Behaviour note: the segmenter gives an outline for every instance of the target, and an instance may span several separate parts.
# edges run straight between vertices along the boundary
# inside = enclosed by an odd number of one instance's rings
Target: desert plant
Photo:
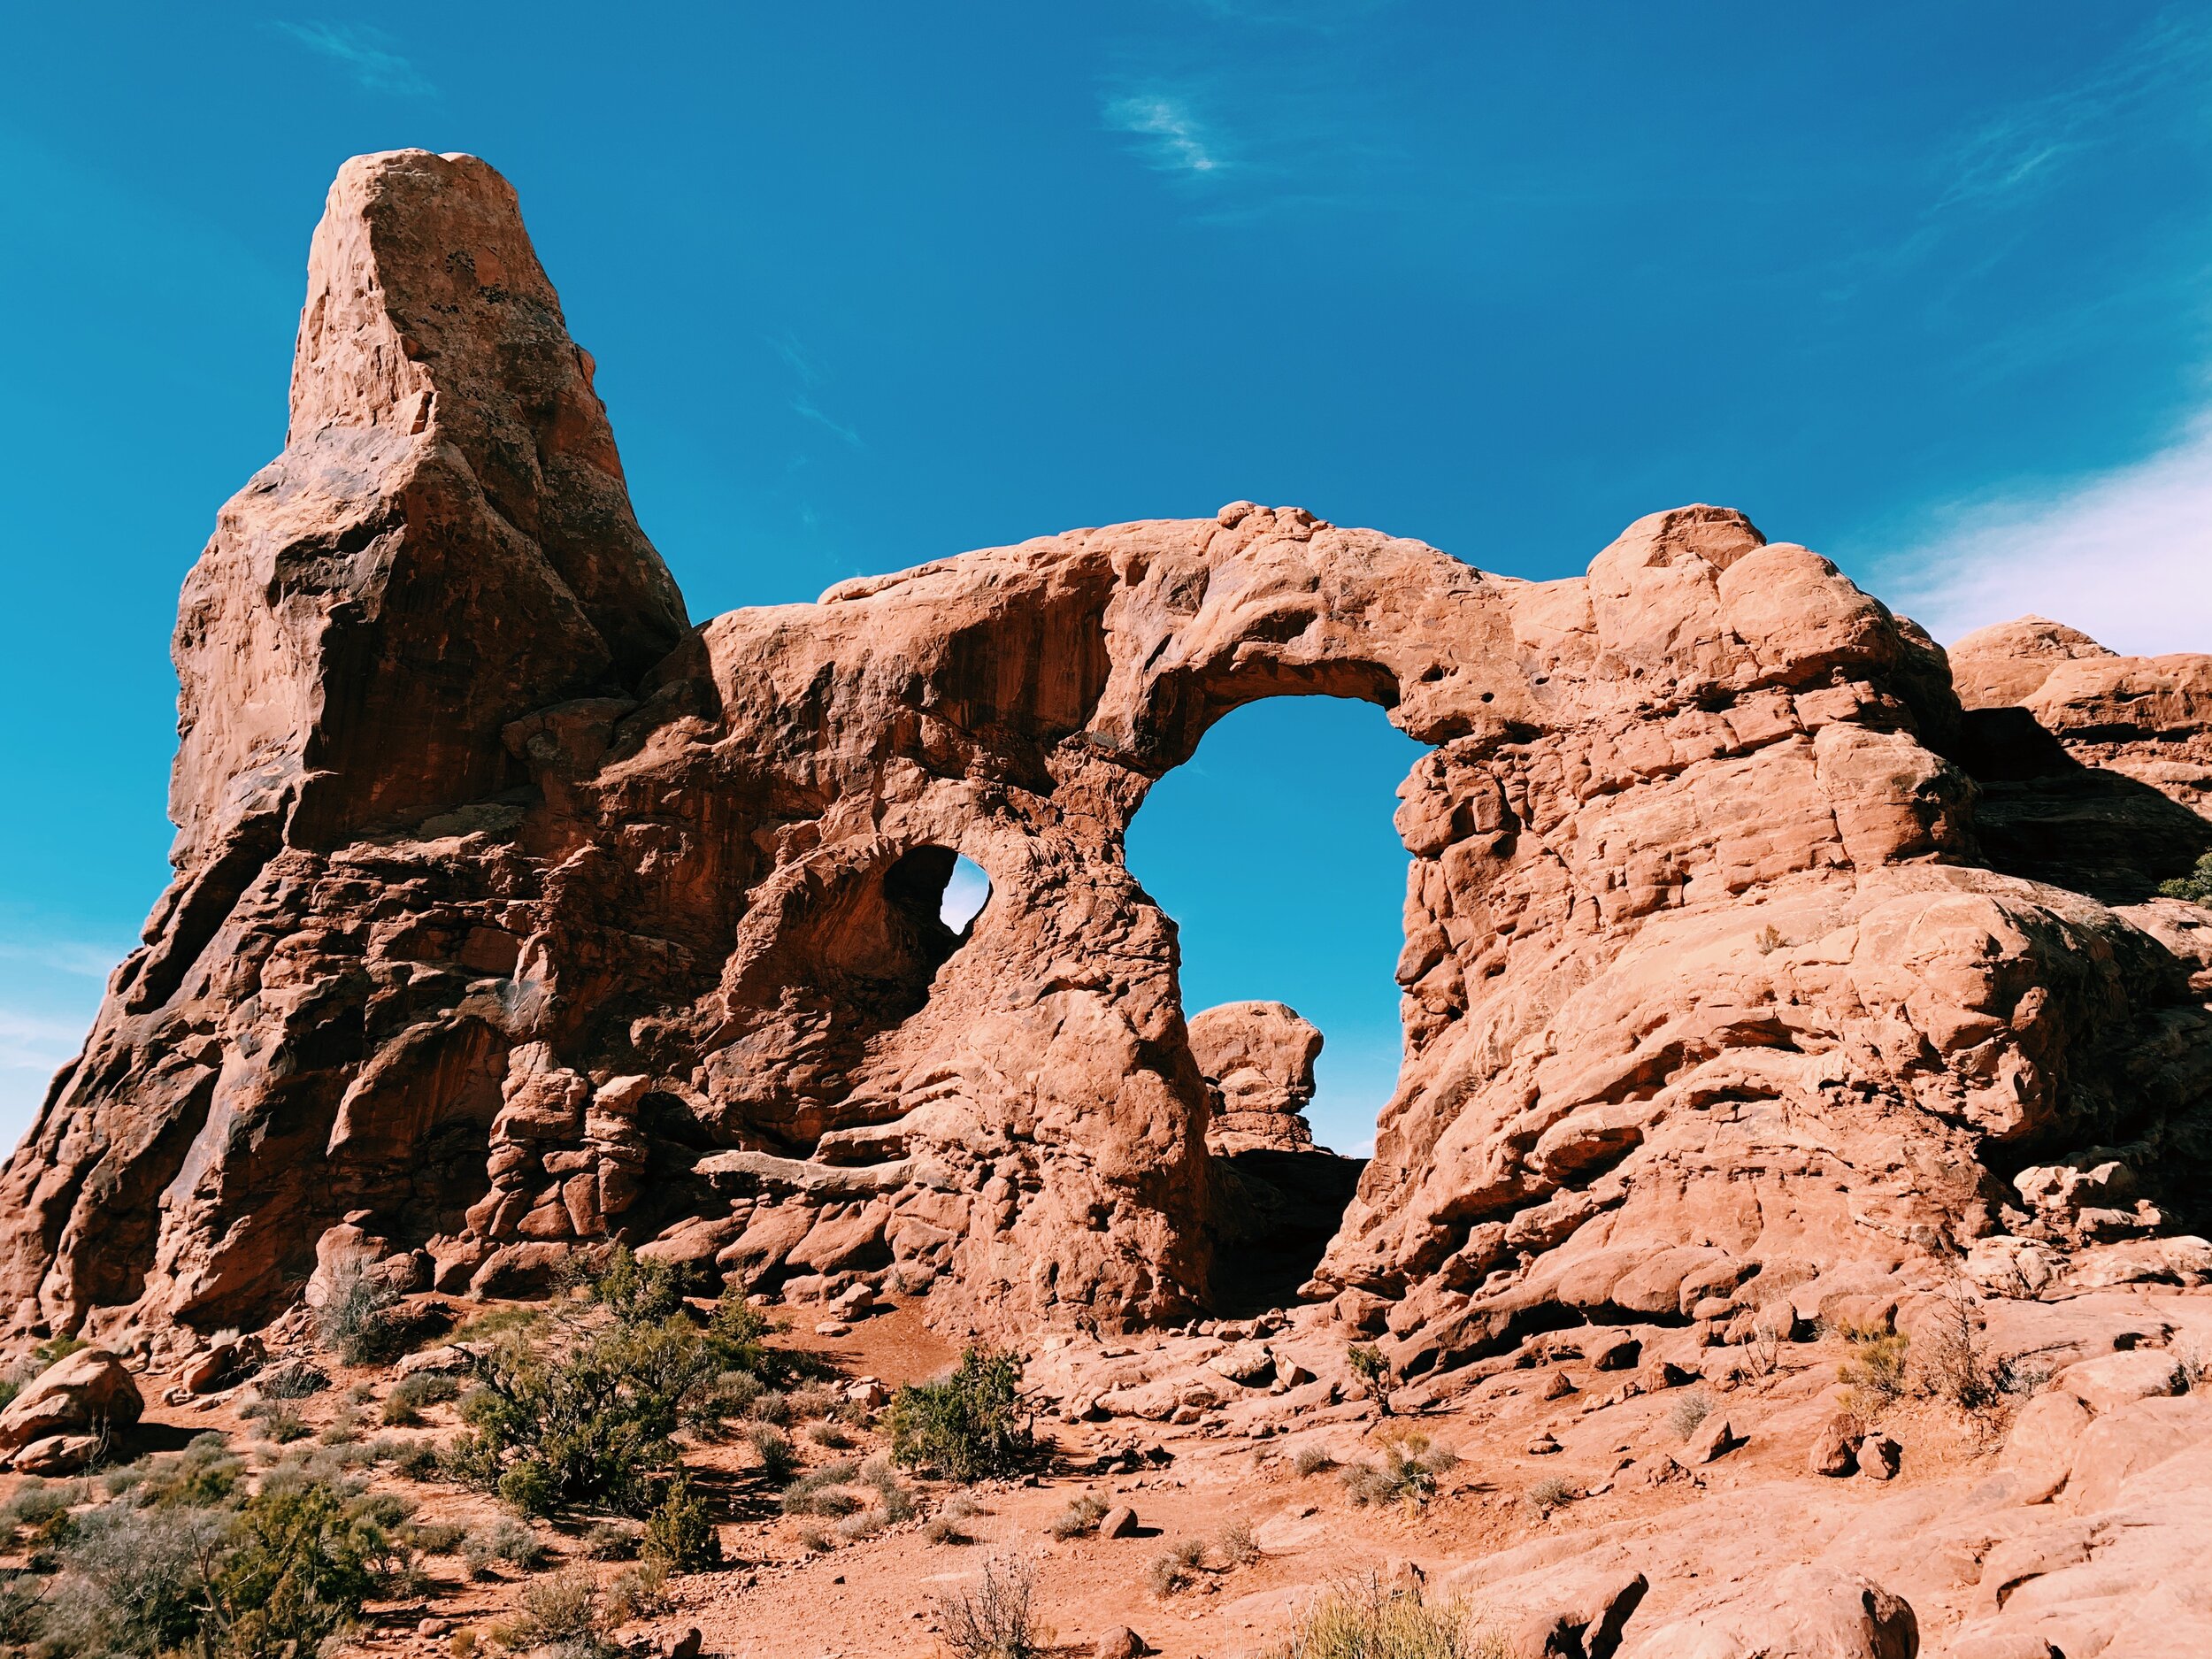
[[[209,1577],[209,1624],[218,1635],[213,1652],[244,1656],[314,1649],[327,1637],[355,1622],[363,1602],[390,1578],[403,1558],[369,1504],[319,1482],[266,1486],[245,1503],[227,1540],[227,1548]]]
[[[480,1362],[480,1386],[461,1404],[468,1429],[446,1449],[445,1463],[458,1477],[488,1488],[526,1512],[548,1513],[570,1504],[606,1504],[639,1513],[657,1503],[679,1458],[672,1440],[688,1408],[730,1369],[757,1371],[772,1363],[762,1341],[765,1322],[739,1295],[726,1292],[703,1331],[681,1311],[649,1324],[621,1318],[571,1331],[565,1340],[549,1343],[506,1337]]]
[[[1240,1518],[1226,1524],[1217,1541],[1217,1550],[1225,1565],[1230,1568],[1247,1566],[1260,1559],[1261,1551],[1250,1525]]]
[[[1325,1448],[1317,1446],[1310,1446],[1300,1449],[1294,1460],[1294,1469],[1300,1477],[1310,1477],[1333,1471],[1338,1467],[1338,1459]]]
[[[913,1494],[898,1480],[895,1467],[887,1457],[878,1456],[869,1459],[860,1469],[860,1478],[875,1489],[880,1511],[887,1524],[898,1524],[911,1518],[916,1508]]]
[[[455,1400],[460,1393],[459,1382],[449,1376],[426,1371],[402,1379],[393,1386],[381,1409],[382,1422],[390,1426],[415,1426],[422,1424],[422,1408]]]
[[[1206,1563],[1206,1548],[1202,1540],[1183,1540],[1154,1556],[1148,1567],[1148,1582],[1154,1594],[1164,1600],[1187,1588]]]
[[[1551,1477],[1536,1483],[1528,1489],[1525,1495],[1527,1505],[1540,1519],[1548,1517],[1554,1512],[1567,1506],[1578,1495],[1571,1483],[1560,1477]]]
[[[1847,1385],[1848,1406],[1869,1418],[1895,1401],[1904,1390],[1909,1348],[1909,1337],[1887,1327],[1863,1328],[1846,1325],[1841,1331],[1852,1356],[1839,1366],[1839,1379]]]
[[[398,1537],[409,1547],[425,1555],[454,1555],[459,1553],[469,1535],[468,1528],[457,1523],[411,1521],[399,1531]]]
[[[2159,889],[2162,895],[2183,900],[2201,905],[2212,905],[2212,851],[2200,856],[2188,875],[2163,881]]]
[[[837,1548],[837,1540],[833,1532],[827,1527],[817,1524],[801,1527],[798,1536],[803,1547],[818,1555],[831,1553]]]
[[[963,1526],[960,1520],[948,1514],[941,1514],[932,1517],[924,1529],[925,1539],[932,1544],[947,1545],[962,1545],[972,1543],[974,1539]]]
[[[748,1437],[760,1463],[763,1477],[772,1485],[784,1486],[791,1480],[797,1467],[797,1453],[788,1437],[772,1425],[757,1422],[752,1427]]]
[[[486,1310],[470,1317],[451,1333],[455,1342],[482,1342],[529,1331],[540,1325],[543,1316],[541,1309],[517,1304]]]
[[[242,1416],[257,1422],[259,1436],[273,1445],[281,1446],[306,1438],[311,1431],[305,1418],[288,1403],[277,1401],[264,1401],[248,1408]]]
[[[518,1609],[512,1617],[494,1628],[492,1637],[503,1646],[516,1650],[555,1649],[567,1659],[595,1659],[618,1652],[607,1637],[609,1621],[592,1574],[583,1570],[572,1570],[535,1579],[523,1590]]]
[[[856,1510],[837,1523],[836,1531],[841,1540],[849,1543],[860,1541],[881,1532],[887,1523],[880,1508],[870,1507]]]
[[[1035,1571],[1029,1564],[1002,1556],[986,1562],[979,1584],[936,1597],[938,1621],[944,1641],[956,1659],[1035,1659],[1051,1641],[1051,1632],[1043,1626],[1035,1608]]]
[[[1345,1467],[1340,1478],[1352,1502],[1361,1506],[1397,1502],[1410,1509],[1425,1505],[1436,1491],[1438,1477],[1458,1464],[1458,1455],[1447,1448],[1432,1447],[1426,1435],[1410,1432],[1387,1444],[1381,1463],[1363,1461]]]
[[[212,1509],[142,1509],[110,1504],[88,1514],[59,1555],[60,1571],[40,1618],[44,1643],[67,1655],[149,1655],[178,1648],[201,1634],[211,1594],[209,1563],[219,1555],[232,1524],[230,1516]]]
[[[680,1470],[648,1518],[639,1550],[644,1559],[671,1571],[695,1571],[718,1563],[721,1558],[718,1535],[710,1517],[706,1504]]]
[[[604,1604],[609,1623],[618,1625],[665,1610],[669,1599],[665,1591],[667,1571],[657,1563],[647,1563],[619,1573],[606,1585]]]
[[[825,1465],[796,1479],[785,1488],[780,1500],[784,1514],[794,1516],[812,1515],[834,1518],[845,1516],[862,1507],[861,1500],[845,1488],[859,1477],[856,1466],[848,1459]]]
[[[1060,1515],[1050,1524],[1049,1532],[1054,1538],[1065,1540],[1093,1532],[1107,1511],[1106,1504],[1094,1494],[1085,1493],[1071,1499]]]
[[[888,1419],[893,1456],[901,1464],[931,1470],[964,1483],[1009,1471],[1026,1461],[1036,1446],[1018,1384],[1023,1360],[1012,1352],[971,1346],[953,1374],[939,1381],[900,1387],[890,1404]]]
[[[635,1528],[603,1521],[588,1528],[580,1540],[580,1550],[589,1559],[605,1562],[630,1560],[639,1555],[640,1533]]]
[[[626,1246],[618,1245],[590,1282],[593,1296],[624,1323],[655,1324],[683,1311],[692,1286],[694,1269],[688,1264],[640,1259]]]
[[[476,1577],[490,1576],[490,1568],[502,1563],[526,1573],[535,1572],[548,1563],[551,1555],[546,1545],[530,1527],[512,1519],[503,1518],[490,1526],[471,1533],[463,1547],[463,1555]]]
[[[1391,1415],[1388,1399],[1388,1387],[1391,1373],[1388,1361],[1378,1346],[1372,1343],[1357,1343],[1348,1348],[1346,1357],[1350,1369],[1360,1379],[1378,1404],[1382,1416]]]
[[[1287,1641],[1270,1652],[1267,1659],[1505,1659],[1510,1649],[1495,1633],[1473,1628],[1466,1611],[1455,1602],[1432,1607],[1417,1595],[1385,1588],[1379,1577],[1346,1582],[1312,1603],[1300,1617]]]
[[[418,1343],[440,1323],[437,1314],[407,1308],[400,1292],[357,1262],[347,1262],[334,1270],[327,1293],[315,1317],[316,1339],[347,1365],[372,1364],[389,1359]]]
[[[441,1449],[433,1442],[426,1440],[407,1442],[394,1449],[391,1458],[395,1471],[404,1479],[419,1482],[433,1480],[442,1471]]]
[[[1693,1391],[1683,1394],[1676,1400],[1668,1415],[1669,1426],[1678,1439],[1687,1440],[1704,1423],[1713,1409],[1710,1398],[1701,1391]]]

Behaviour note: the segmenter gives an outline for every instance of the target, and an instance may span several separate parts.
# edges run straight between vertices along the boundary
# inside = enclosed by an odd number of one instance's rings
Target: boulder
[[[1134,1507],[1124,1504],[1110,1508],[1101,1519],[1097,1529],[1099,1537],[1110,1539],[1136,1536],[1140,1530],[1140,1524]]]
[[[1101,1635],[1093,1648],[1094,1659],[1139,1659],[1153,1651],[1133,1630],[1125,1625],[1117,1627]]]
[[[1191,1052],[1207,1084],[1211,1111],[1208,1132],[1209,1149],[1223,1156],[1254,1150],[1299,1151],[1312,1147],[1311,1132],[1302,1114],[1315,1090],[1314,1064],[1323,1045],[1322,1033],[1284,1004],[1268,1002],[1244,1002],[1217,1006],[1191,1016],[1187,1025]]]
[[[1801,1566],[1725,1590],[1717,1605],[1678,1615],[1664,1624],[1631,1630],[1618,1659],[1916,1659],[1919,1652],[1918,1622],[1909,1603],[1863,1577],[1824,1567]]]
[[[119,1434],[135,1425],[145,1404],[135,1381],[117,1355],[95,1346],[74,1351],[43,1370],[0,1413],[0,1455],[13,1455],[36,1441],[58,1436]]]

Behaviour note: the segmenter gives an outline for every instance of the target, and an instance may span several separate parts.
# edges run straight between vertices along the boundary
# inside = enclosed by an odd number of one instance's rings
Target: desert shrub
[[[1042,1625],[1035,1607],[1035,1572],[1029,1565],[1008,1557],[987,1561],[979,1584],[938,1595],[935,1605],[941,1638],[956,1659],[1035,1659],[1051,1642],[1051,1632]]]
[[[1035,1444],[1018,1385],[1023,1360],[1012,1352],[971,1346],[951,1376],[935,1382],[901,1386],[887,1409],[893,1457],[901,1464],[933,1471],[964,1483],[1011,1471],[1030,1457]]]
[[[1417,1595],[1386,1590],[1377,1578],[1348,1583],[1319,1599],[1302,1614],[1288,1640],[1268,1654],[1268,1659],[1505,1659],[1509,1650],[1503,1640],[1492,1633],[1472,1628],[1465,1610],[1455,1603],[1431,1607]]]
[[[289,1401],[305,1398],[327,1387],[330,1380],[324,1372],[305,1360],[295,1360],[284,1365],[265,1372],[255,1380],[255,1391],[262,1401]]]
[[[1395,1502],[1415,1509],[1425,1504],[1436,1491],[1438,1477],[1454,1468],[1459,1461],[1456,1454],[1446,1448],[1432,1446],[1425,1434],[1406,1434],[1386,1446],[1381,1463],[1361,1461],[1345,1468],[1340,1478],[1351,1500],[1358,1505],[1380,1504]]]
[[[607,1586],[604,1592],[604,1604],[609,1622],[617,1625],[665,1611],[670,1601],[665,1592],[667,1571],[657,1563],[648,1563],[617,1575]]]
[[[816,1524],[801,1528],[798,1534],[799,1540],[804,1548],[817,1554],[831,1554],[837,1547],[837,1540],[833,1532],[827,1527]]]
[[[1540,1519],[1547,1517],[1555,1511],[1566,1506],[1575,1499],[1576,1492],[1571,1483],[1560,1477],[1551,1477],[1536,1483],[1529,1488],[1525,1495],[1527,1505]]]
[[[879,1507],[887,1523],[898,1524],[911,1518],[917,1507],[912,1494],[898,1480],[895,1467],[887,1457],[877,1456],[867,1461],[859,1471],[860,1478],[875,1489]]]
[[[755,1405],[767,1391],[759,1378],[749,1371],[725,1371],[710,1388],[703,1391],[683,1409],[682,1419],[686,1426],[704,1434],[717,1434],[730,1420],[752,1417]]]
[[[512,1519],[503,1518],[490,1526],[471,1532],[463,1547],[463,1554],[475,1576],[488,1576],[494,1564],[504,1563],[526,1573],[537,1571],[549,1563],[551,1555],[546,1545],[530,1527]]]
[[[1148,1566],[1148,1582],[1154,1594],[1163,1599],[1171,1597],[1187,1586],[1205,1564],[1206,1552],[1203,1541],[1196,1540],[1184,1540],[1155,1555]]]
[[[924,1537],[929,1543],[941,1545],[964,1545],[974,1542],[974,1539],[964,1528],[960,1520],[948,1514],[940,1514],[932,1517],[924,1529]]]
[[[1671,1409],[1668,1417],[1669,1426],[1678,1439],[1687,1440],[1703,1423],[1712,1411],[1712,1402],[1702,1391],[1692,1391],[1678,1397]]]
[[[803,1421],[835,1418],[849,1409],[849,1403],[841,1391],[826,1382],[818,1380],[806,1383],[790,1391],[788,1397],[794,1416]]]
[[[791,1480],[797,1467],[797,1453],[788,1437],[772,1425],[761,1423],[753,1425],[748,1437],[759,1462],[763,1477],[772,1485],[781,1486]]]
[[[695,1271],[690,1264],[640,1259],[627,1247],[618,1245],[592,1281],[592,1295],[620,1321],[639,1324],[655,1324],[683,1311],[693,1286]]]
[[[308,1651],[357,1617],[362,1604],[400,1564],[400,1555],[367,1502],[346,1499],[326,1484],[305,1483],[265,1489],[245,1502],[210,1588],[215,1623],[224,1634],[224,1651],[242,1655],[273,1655],[291,1642]]]
[[[845,1488],[859,1476],[855,1463],[846,1460],[826,1464],[794,1480],[784,1490],[781,1500],[783,1513],[793,1516],[811,1515],[836,1518],[850,1513],[861,1507],[861,1500]]]
[[[1093,1532],[1107,1511],[1106,1504],[1094,1494],[1085,1493],[1071,1499],[1062,1513],[1050,1524],[1049,1531],[1054,1538],[1065,1540]]]
[[[1391,1415],[1387,1396],[1391,1373],[1389,1363],[1379,1347],[1372,1343],[1357,1343],[1348,1348],[1346,1357],[1349,1367],[1366,1386],[1385,1416]]]
[[[419,1343],[442,1323],[438,1316],[426,1310],[411,1310],[389,1282],[373,1274],[360,1263],[346,1263],[334,1269],[327,1297],[314,1316],[317,1340],[348,1366],[385,1362]]]
[[[539,1309],[519,1304],[490,1310],[471,1316],[451,1333],[455,1342],[483,1342],[530,1331],[538,1325],[543,1316]]]
[[[2187,875],[2162,882],[2159,890],[2162,895],[2183,900],[2202,905],[2212,905],[2212,851],[2201,856]]]
[[[341,1446],[352,1444],[361,1438],[362,1417],[358,1410],[349,1405],[342,1405],[316,1438],[325,1446]]]
[[[726,1294],[703,1330],[680,1311],[649,1324],[626,1318],[571,1330],[565,1340],[549,1343],[509,1336],[480,1359],[479,1386],[461,1404],[467,1430],[447,1448],[445,1463],[457,1477],[495,1492],[524,1512],[549,1513],[571,1504],[609,1505],[641,1514],[660,1501],[678,1458],[672,1440],[688,1407],[730,1370],[758,1371],[772,1364],[763,1342],[765,1323],[733,1290]]]
[[[593,1576],[584,1570],[573,1570],[533,1580],[523,1591],[516,1614],[492,1628],[492,1637],[501,1645],[513,1650],[550,1649],[568,1659],[595,1659],[618,1652],[606,1636],[610,1624]]]
[[[137,1507],[216,1507],[231,1502],[248,1470],[245,1460],[230,1451],[222,1435],[208,1432],[194,1438],[180,1453],[148,1457],[126,1471],[112,1471],[107,1490],[113,1495],[127,1495]],[[135,1472],[137,1478],[119,1484],[113,1477]]]
[[[1893,1402],[1903,1393],[1910,1345],[1907,1336],[1886,1327],[1874,1329],[1844,1326],[1841,1332],[1852,1355],[1839,1368],[1839,1379],[1848,1387],[1850,1406],[1868,1417]]]
[[[404,1479],[419,1482],[433,1480],[442,1471],[443,1464],[440,1448],[433,1442],[426,1440],[405,1442],[393,1452],[391,1458],[395,1471]]]
[[[273,1445],[281,1446],[306,1438],[311,1433],[311,1427],[303,1415],[287,1402],[280,1401],[261,1401],[248,1408],[242,1415],[257,1423],[260,1437]]]
[[[643,1558],[671,1571],[697,1571],[718,1563],[721,1557],[718,1536],[710,1518],[706,1503],[680,1472],[669,1483],[662,1500],[648,1517],[640,1548]]]
[[[1317,1446],[1310,1446],[1300,1449],[1294,1460],[1294,1469],[1300,1477],[1309,1477],[1332,1471],[1338,1467],[1338,1460],[1325,1448]]]
[[[849,1543],[860,1541],[882,1532],[887,1524],[883,1512],[879,1508],[870,1507],[859,1509],[847,1516],[837,1524],[836,1531],[841,1540]]]
[[[808,1430],[808,1438],[826,1449],[841,1451],[852,1448],[856,1442],[852,1434],[835,1423],[825,1421],[813,1424]]]
[[[1261,1553],[1252,1529],[1245,1521],[1239,1519],[1226,1525],[1217,1541],[1217,1549],[1224,1563],[1230,1568],[1247,1566],[1258,1560]]]
[[[420,1372],[398,1380],[386,1399],[381,1410],[382,1422],[390,1426],[418,1426],[422,1421],[422,1408],[455,1400],[461,1391],[457,1381],[449,1376],[429,1372]]]
[[[411,1521],[399,1531],[398,1537],[406,1546],[426,1555],[451,1556],[460,1554],[469,1535],[469,1528],[458,1523]]]
[[[744,1415],[755,1421],[780,1427],[787,1427],[795,1418],[789,1394],[780,1390],[768,1387],[755,1397],[746,1409]]]
[[[624,1561],[634,1558],[639,1553],[640,1533],[635,1528],[603,1521],[589,1527],[579,1540],[581,1553],[589,1559],[605,1562]]]
[[[207,1564],[220,1552],[231,1525],[231,1517],[213,1510],[143,1510],[123,1505],[107,1505],[88,1514],[60,1555],[61,1571],[40,1618],[44,1643],[65,1655],[150,1655],[178,1648],[201,1634],[211,1592]]]

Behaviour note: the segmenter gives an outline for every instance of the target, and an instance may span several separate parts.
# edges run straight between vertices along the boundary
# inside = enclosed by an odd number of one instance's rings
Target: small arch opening
[[[991,897],[991,880],[981,866],[964,855],[956,855],[941,895],[938,917],[944,926],[964,939]]]

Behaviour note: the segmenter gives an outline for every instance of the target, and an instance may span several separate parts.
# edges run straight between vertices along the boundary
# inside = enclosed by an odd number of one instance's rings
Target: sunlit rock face
[[[1363,697],[1431,749],[1402,786],[1404,1067],[1353,1203],[1304,1292],[1384,1337],[1402,1373],[1460,1363],[1548,1323],[1732,1310],[1819,1279],[1951,1273],[2007,1239],[2046,1251],[2183,1225],[2208,1146],[2202,913],[2147,892],[2202,851],[2203,657],[2131,665],[2075,637],[1985,641],[1966,712],[1942,650],[1816,555],[1702,505],[1640,519],[1572,580],[1514,581],[1509,527],[1468,556],[1253,503],[980,550],[695,626],[628,506],[612,435],[503,179],[479,160],[405,151],[348,163],[312,245],[286,450],[228,504],[182,595],[175,880],[6,1175],[4,1274],[16,1325],[111,1333],[256,1323],[291,1302],[325,1256],[442,1290],[521,1291],[611,1239],[778,1286],[890,1279],[946,1323],[988,1330],[1172,1320],[1210,1305],[1217,1246],[1248,1199],[1208,1140],[1246,1115],[1291,1138],[1313,1056],[1287,1021],[1184,1018],[1173,928],[1127,872],[1123,835],[1146,793],[1227,711],[1262,696]],[[940,915],[956,856],[988,872],[990,901],[962,933]],[[2116,852],[2053,851],[2036,815],[2088,810]],[[2085,1158],[2130,1177],[2014,1181]]]

